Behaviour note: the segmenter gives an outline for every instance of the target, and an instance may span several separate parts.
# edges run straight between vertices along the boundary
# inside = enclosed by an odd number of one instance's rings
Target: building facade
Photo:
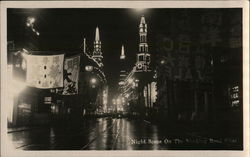
[[[121,87],[121,92],[120,97],[124,100],[124,104],[130,114],[140,115],[145,116],[149,115],[153,107],[156,100],[156,96],[155,92],[156,84],[153,77],[153,74],[150,63],[151,63],[151,55],[149,51],[147,40],[147,24],[144,16],[142,16],[140,20],[139,29],[139,39],[138,52],[136,55],[136,60],[135,64],[132,69],[133,70],[128,71],[123,83],[121,84],[120,89]]]
[[[60,51],[28,51],[24,49],[22,50],[13,50],[13,46],[8,49],[8,76],[12,82],[14,79],[16,85],[21,88],[19,92],[14,94],[11,90],[9,93],[10,109],[8,117],[8,122],[9,126],[41,125],[46,125],[54,122],[57,124],[73,121],[80,121],[84,115],[94,115],[101,114],[107,111],[108,89],[106,77],[103,68],[101,45],[99,30],[97,26],[95,36],[94,47],[92,52],[88,49],[86,49],[86,43],[83,49],[76,51],[67,53]],[[31,57],[36,57],[38,61],[35,65],[41,68],[37,72],[42,74],[33,81],[40,87],[30,86],[27,83],[27,71],[30,71],[31,67],[27,64],[27,54]],[[46,79],[57,72],[52,66],[58,64],[58,67],[63,67],[61,72],[63,80],[62,86],[52,87],[49,86],[53,79],[49,82],[45,82]],[[64,59],[59,64],[58,59],[52,57],[56,56],[59,54],[64,54]],[[52,63],[47,63],[51,57]]]
[[[232,20],[225,11],[218,10],[213,12],[209,10],[196,10],[196,16],[192,12],[184,9],[174,16],[170,16],[168,21],[171,26],[176,26],[170,28],[158,36],[157,55],[156,59],[157,83],[157,100],[156,104],[160,112],[158,115],[165,117],[166,120],[207,122],[208,121],[219,122],[223,125],[239,124],[242,119],[242,96],[239,92],[242,91],[242,62],[240,61],[242,57],[242,48],[240,36],[241,32],[241,22],[236,20],[240,18],[239,12],[232,10],[232,15],[236,18]],[[225,119],[230,119],[238,123],[232,123]],[[210,34],[205,30],[211,30]],[[186,27],[182,26],[184,22]],[[234,33],[232,34],[232,29]]]

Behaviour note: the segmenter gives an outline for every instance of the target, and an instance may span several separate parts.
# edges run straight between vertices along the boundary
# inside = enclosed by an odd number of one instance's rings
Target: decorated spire
[[[143,17],[142,15],[141,18],[139,26],[139,33],[140,39],[139,48],[139,52],[143,53],[147,53],[148,51],[147,36],[147,25],[145,19],[144,15]]]
[[[140,23],[142,24],[146,24],[144,14],[143,16],[142,14]]]
[[[137,54],[136,71],[150,71],[149,66],[149,65],[151,61],[151,57],[150,53],[148,53],[147,35],[147,25],[144,16],[141,16],[139,27],[139,52]]]
[[[122,44],[121,52],[120,59],[125,59],[124,44],[123,46]]]
[[[101,57],[102,59],[101,45],[100,36],[99,32],[99,28],[97,27],[96,26],[95,39],[94,44],[94,48],[93,57],[96,58],[96,57],[99,58]]]
[[[99,28],[97,26],[96,28],[95,41],[100,41],[99,30]]]
[[[100,38],[99,29],[100,28],[96,27],[95,38],[94,45],[94,49],[93,54],[92,56],[95,61],[98,62],[99,67],[102,67],[103,66],[102,59],[103,58],[101,48],[101,43]]]

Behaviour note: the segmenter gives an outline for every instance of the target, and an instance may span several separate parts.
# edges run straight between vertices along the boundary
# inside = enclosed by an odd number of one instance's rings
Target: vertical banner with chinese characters
[[[34,87],[43,89],[56,88],[63,87],[63,68],[64,54],[59,54],[61,55],[49,55],[45,56],[39,55],[27,55],[26,57],[27,65],[27,69],[26,84],[31,87]]]
[[[230,28],[230,33],[229,42],[230,48],[241,48],[242,46],[242,40],[241,36],[242,32],[242,22],[241,15],[243,15],[239,12],[235,12],[237,13],[232,14],[230,20],[231,27]]]
[[[206,50],[207,44],[211,44],[212,46],[216,46],[222,39],[219,38],[218,34],[207,34],[208,24],[203,21],[207,21],[208,15],[204,17],[198,14],[194,16],[189,10],[184,10],[175,15],[175,17],[179,17],[171,19],[172,25],[177,26],[169,29],[171,30],[163,37],[159,43],[159,50],[158,50],[161,54],[159,58],[159,62],[164,71],[164,74],[168,80],[188,82],[211,82],[211,61],[210,49]],[[220,24],[220,17],[217,13],[216,17],[218,16],[217,22]],[[193,29],[198,30],[202,29],[200,35],[198,31],[193,31]],[[193,22],[194,20],[200,18],[203,20]],[[212,20],[215,15],[212,13]],[[212,38],[216,36],[216,39]]]
[[[67,95],[71,95],[78,94],[78,86],[79,70],[80,60],[80,56],[73,56],[75,57],[66,58],[64,64],[64,86],[63,90],[58,94]]]

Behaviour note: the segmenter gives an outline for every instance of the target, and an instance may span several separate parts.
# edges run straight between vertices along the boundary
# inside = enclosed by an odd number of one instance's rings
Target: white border
[[[249,2],[247,1],[39,1],[41,2],[33,1],[4,1],[0,2],[1,6],[1,46],[0,44],[1,52],[1,122],[1,156],[6,157],[12,157],[16,156],[21,157],[32,157],[37,156],[41,157],[54,156],[67,157],[71,156],[78,157],[89,156],[87,157],[98,156],[133,156],[137,157],[154,156],[161,156],[159,157],[168,156],[181,156],[185,157],[189,156],[196,157],[205,156],[210,157],[214,156],[229,157],[234,157],[238,156],[245,157],[249,157]],[[7,144],[5,142],[7,138],[7,130],[6,126],[7,122],[7,115],[5,112],[4,101],[3,101],[6,96],[4,92],[8,81],[5,76],[7,72],[6,68],[7,62],[6,57],[7,59],[7,27],[6,29],[7,21],[7,8],[243,8],[243,72],[243,96],[244,132],[244,151],[174,151],[170,150],[158,151],[22,151],[14,150],[10,151]]]

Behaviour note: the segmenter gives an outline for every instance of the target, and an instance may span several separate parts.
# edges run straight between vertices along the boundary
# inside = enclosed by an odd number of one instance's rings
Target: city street
[[[20,150],[157,150],[180,149],[227,149],[227,145],[232,149],[232,145],[224,143],[221,141],[213,139],[209,139],[195,135],[181,129],[175,128],[171,126],[160,128],[160,126],[154,125],[145,120],[132,120],[125,118],[113,119],[108,117],[108,118],[89,119],[84,121],[81,125],[77,126],[65,127],[59,126],[61,127],[42,128],[40,127],[15,131],[9,131],[8,136],[13,143],[13,148]]]
[[[5,79],[3,83],[4,100],[3,105],[8,128],[7,141],[14,150],[183,150],[243,150],[244,129],[243,76],[242,10],[238,8],[218,9],[190,9],[146,8],[140,11],[136,8],[67,8],[59,9],[53,8],[33,9],[29,8],[7,8],[7,59]]]

